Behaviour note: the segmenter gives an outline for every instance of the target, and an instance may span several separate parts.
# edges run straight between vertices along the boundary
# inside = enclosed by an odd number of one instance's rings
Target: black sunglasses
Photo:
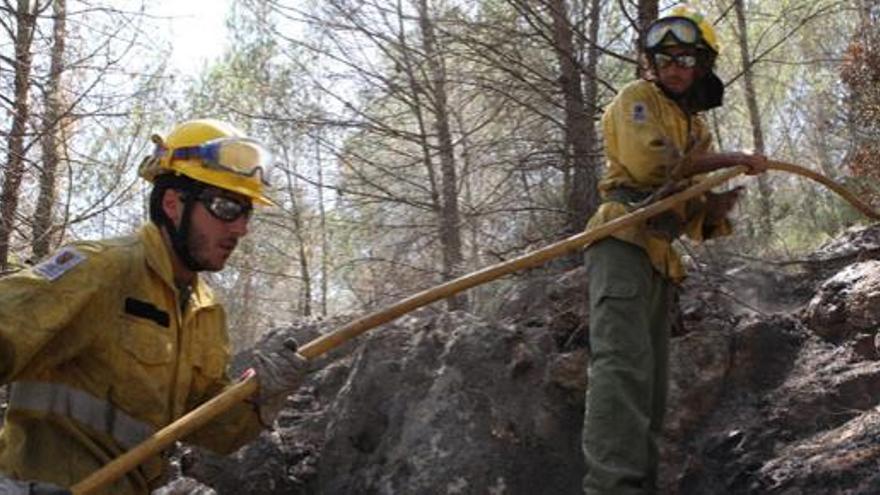
[[[207,210],[211,215],[220,220],[226,222],[233,222],[243,216],[249,219],[254,207],[250,203],[246,203],[212,192],[204,192],[196,198]]]

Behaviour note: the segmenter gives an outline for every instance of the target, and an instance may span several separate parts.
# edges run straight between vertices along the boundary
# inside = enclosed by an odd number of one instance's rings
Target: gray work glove
[[[40,482],[14,480],[0,475],[0,495],[71,495],[70,491],[52,484]]]
[[[254,369],[257,375],[258,386],[257,403],[261,420],[266,425],[270,425],[282,408],[287,397],[294,392],[302,382],[308,371],[308,360],[297,352],[298,345],[295,339],[291,338],[277,339],[273,345],[264,351],[254,351]]]

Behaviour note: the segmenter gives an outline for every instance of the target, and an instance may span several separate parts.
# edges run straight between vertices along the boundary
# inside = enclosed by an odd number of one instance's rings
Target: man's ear
[[[162,209],[168,219],[170,219],[175,226],[179,225],[183,211],[183,203],[180,192],[172,188],[168,188],[163,193],[161,204]]]

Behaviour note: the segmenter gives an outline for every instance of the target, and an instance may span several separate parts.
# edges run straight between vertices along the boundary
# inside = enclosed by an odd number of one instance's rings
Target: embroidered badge
[[[639,123],[643,123],[647,121],[647,108],[643,102],[634,102],[632,109],[632,118],[634,122]]]
[[[61,249],[49,258],[34,267],[33,271],[50,281],[54,281],[75,266],[87,258],[73,247],[66,247]]]

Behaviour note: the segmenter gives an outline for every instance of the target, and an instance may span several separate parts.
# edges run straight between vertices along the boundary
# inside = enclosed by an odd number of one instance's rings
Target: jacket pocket
[[[200,311],[196,316],[194,324],[190,329],[193,336],[192,361],[196,371],[210,382],[225,379],[227,372],[227,367],[231,358],[225,327],[224,315],[221,311],[214,309]]]
[[[137,321],[133,318],[124,315],[120,338],[120,345],[138,361],[148,365],[159,365],[169,363],[173,357],[173,346],[168,329],[153,323]]]
[[[203,352],[196,362],[196,366],[203,375],[212,380],[218,379],[224,376],[226,371],[227,358],[225,353],[221,350],[217,349],[208,349]]]

